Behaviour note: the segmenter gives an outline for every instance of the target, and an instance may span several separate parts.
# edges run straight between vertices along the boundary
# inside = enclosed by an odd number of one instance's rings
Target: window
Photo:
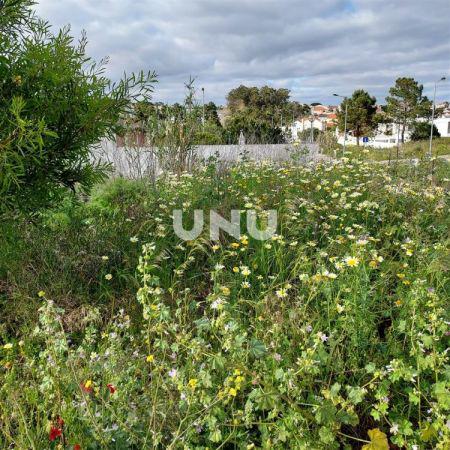
[[[448,125],[447,134],[449,134],[450,136],[450,122],[449,120]]]

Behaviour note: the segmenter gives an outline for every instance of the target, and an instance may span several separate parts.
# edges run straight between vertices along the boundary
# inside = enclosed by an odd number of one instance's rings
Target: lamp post
[[[206,88],[202,87],[202,124],[204,128],[205,122],[205,89]]]
[[[343,152],[344,154],[346,150],[347,132],[347,128],[348,108],[348,101],[346,101],[348,99],[347,96],[343,96],[335,93],[333,96],[339,97],[345,100],[345,111],[344,128],[344,139]]]
[[[438,83],[442,82],[446,80],[446,76],[442,76],[439,80],[435,82],[434,87],[434,91],[432,109],[432,114],[430,132],[429,153],[429,157],[432,158],[432,143],[434,128],[435,107],[436,97],[437,87]]]

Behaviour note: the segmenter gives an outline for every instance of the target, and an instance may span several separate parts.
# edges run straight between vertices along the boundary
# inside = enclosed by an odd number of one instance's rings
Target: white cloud
[[[267,83],[292,89],[292,97],[300,101],[315,101],[332,102],[332,92],[349,94],[356,88],[365,88],[382,102],[389,87],[398,76],[413,76],[425,85],[426,91],[430,93],[434,80],[445,74],[450,75],[450,2],[446,0],[401,0],[391,1],[369,0],[324,0],[313,2],[305,0],[120,0],[59,0],[42,0],[37,8],[40,15],[59,27],[71,22],[74,35],[86,28],[90,43],[88,50],[95,58],[110,55],[109,75],[116,79],[125,71],[155,69],[159,75],[156,98],[170,102],[182,99],[184,82],[192,75],[197,77],[197,85],[206,87],[207,98],[223,104],[226,92],[242,83],[260,85]],[[440,98],[450,97],[450,83],[440,86]]]

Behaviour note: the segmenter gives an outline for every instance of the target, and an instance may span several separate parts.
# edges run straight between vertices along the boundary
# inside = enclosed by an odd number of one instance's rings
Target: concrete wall
[[[317,144],[303,144],[296,146],[290,144],[262,145],[204,145],[195,147],[195,154],[196,160],[206,160],[211,157],[216,157],[223,163],[232,163],[245,158],[258,161],[264,160],[281,161],[291,160],[296,153],[301,153],[300,161],[306,162],[313,161],[324,158],[319,153]],[[116,143],[111,141],[104,141],[100,146],[92,150],[93,159],[112,164],[115,175],[130,178],[141,178],[145,176],[155,176],[161,172],[159,161],[153,148],[117,147]]]

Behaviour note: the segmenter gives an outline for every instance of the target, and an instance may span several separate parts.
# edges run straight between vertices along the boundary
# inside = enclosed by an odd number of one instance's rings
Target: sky
[[[89,42],[88,54],[97,59],[109,56],[107,74],[116,81],[125,72],[154,70],[159,75],[153,99],[166,102],[181,101],[185,94],[184,84],[192,75],[199,95],[204,86],[206,100],[225,105],[226,93],[240,85],[284,87],[291,90],[291,98],[303,103],[320,102],[326,104],[339,103],[332,94],[350,95],[356,89],[361,88],[376,96],[379,103],[383,103],[389,89],[400,75],[413,77],[423,84],[425,94],[432,96],[435,81],[446,75],[449,81],[439,84],[437,99],[450,101],[450,1],[445,0],[169,0],[41,0],[36,8],[39,15],[57,28],[70,24],[73,36],[78,37],[82,30],[86,30]]]

